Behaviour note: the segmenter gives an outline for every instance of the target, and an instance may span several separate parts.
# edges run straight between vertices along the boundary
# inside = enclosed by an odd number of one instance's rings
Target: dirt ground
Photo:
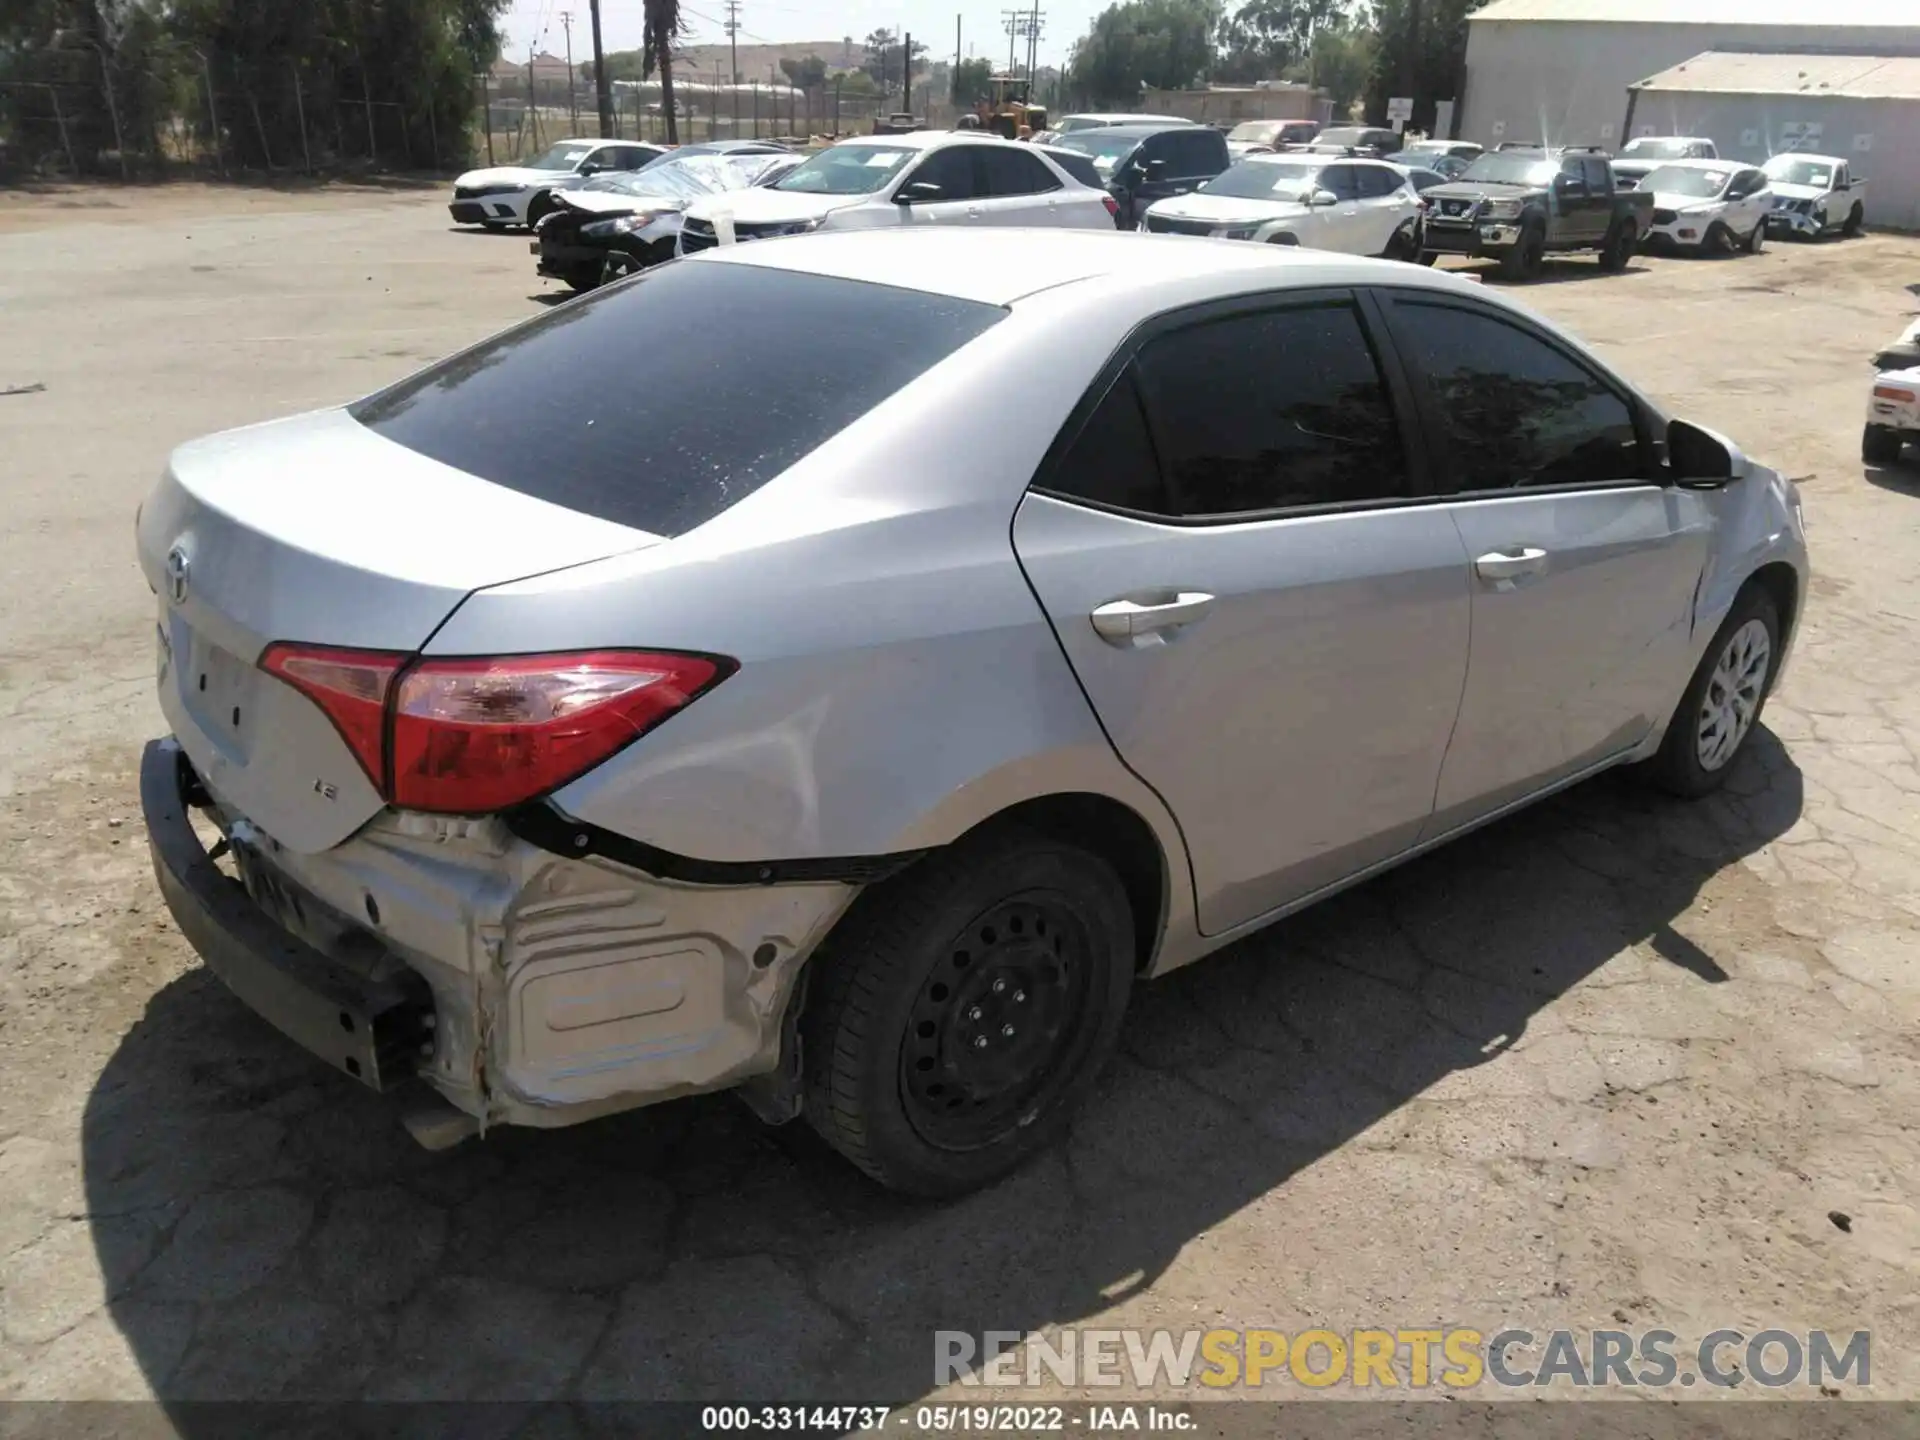
[[[1870,355],[1915,309],[1920,242],[1886,235],[1714,262],[1641,259],[1619,278],[1568,260],[1526,293],[1679,412],[1725,431],[1803,485],[1817,575],[1793,668],[1728,793],[1684,807],[1603,778],[1139,992],[1120,1061],[1068,1145],[994,1191],[943,1209],[893,1201],[794,1131],[768,1132],[723,1096],[557,1133],[505,1133],[440,1156],[416,1149],[379,1098],[311,1062],[228,998],[169,925],[147,869],[134,776],[140,743],[162,729],[152,693],[152,601],[133,561],[133,514],[172,445],[205,432],[349,399],[531,312],[542,293],[523,238],[450,231],[438,193],[368,189],[296,194],[187,187],[0,197],[0,385],[46,388],[0,398],[0,714],[0,1398],[826,1398],[906,1404],[932,1394],[935,1329],[1464,1326],[1873,1331],[1872,1396],[1920,1400],[1920,470],[1865,473],[1856,458]]]

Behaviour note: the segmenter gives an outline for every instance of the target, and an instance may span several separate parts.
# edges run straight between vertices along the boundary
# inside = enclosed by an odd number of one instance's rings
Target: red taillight
[[[423,661],[400,677],[394,704],[392,803],[402,808],[455,813],[484,813],[504,809],[544,793],[580,775],[681,708],[722,675],[721,663],[706,657],[609,651],[547,656]]]
[[[1916,392],[1891,386],[1877,385],[1873,389],[1873,395],[1878,398],[1907,402],[1914,401]]]
[[[1104,194],[1102,198],[1109,215],[1117,220],[1119,213],[1119,207],[1115,198],[1109,194]]]
[[[389,803],[402,808],[458,814],[490,813],[533,799],[577,777],[651,729],[731,672],[731,662],[710,657],[626,651],[602,651],[495,658],[426,659],[410,665],[401,655],[275,644],[262,656],[261,666],[307,694],[328,714]],[[392,741],[383,744],[390,717]]]
[[[333,723],[376,788],[383,784],[383,739],[385,702],[393,677],[405,662],[406,656],[387,652],[311,647],[276,642],[260,658],[261,667],[311,698]]]

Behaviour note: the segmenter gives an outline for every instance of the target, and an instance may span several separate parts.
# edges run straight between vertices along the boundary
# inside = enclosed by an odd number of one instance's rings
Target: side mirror
[[[1693,489],[1716,489],[1745,478],[1750,468],[1748,460],[1734,443],[1715,432],[1682,420],[1674,420],[1667,426],[1667,464],[1676,484]]]
[[[1316,207],[1327,207],[1338,203],[1339,197],[1329,189],[1315,189],[1309,197],[1309,205]]]
[[[1145,175],[1149,178],[1155,178],[1164,173],[1167,167],[1167,160],[1163,157],[1156,157],[1146,161],[1143,168]]]
[[[589,161],[582,164],[578,169],[576,173],[582,177],[590,177],[602,172],[605,167],[597,162]]]
[[[902,186],[895,194],[895,203],[905,205],[941,200],[945,193],[943,187],[933,182],[917,181]]]

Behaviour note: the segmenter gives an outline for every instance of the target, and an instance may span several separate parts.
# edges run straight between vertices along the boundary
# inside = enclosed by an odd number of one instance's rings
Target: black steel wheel
[[[1863,430],[1861,450],[1863,462],[1870,465],[1887,466],[1897,464],[1901,457],[1903,445],[1901,432],[1893,428],[1869,424]]]
[[[802,1112],[830,1145],[889,1188],[932,1197],[961,1194],[990,1183],[1053,1142],[1071,1119],[1116,1045],[1133,975],[1135,952],[1131,906],[1111,866],[1085,850],[1018,830],[996,828],[933,855],[861,897],[814,958],[810,997],[800,1028],[807,1091]]]

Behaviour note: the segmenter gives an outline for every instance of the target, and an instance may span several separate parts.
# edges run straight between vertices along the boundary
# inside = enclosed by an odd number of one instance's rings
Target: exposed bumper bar
[[[188,812],[198,781],[177,741],[166,739],[148,743],[141,764],[142,805],[156,880],[175,922],[206,964],[241,1001],[301,1047],[378,1091],[412,1074],[419,1049],[430,1033],[431,1006],[424,994],[396,980],[372,980],[341,965],[278,925],[237,882],[218,869],[192,826]]]

